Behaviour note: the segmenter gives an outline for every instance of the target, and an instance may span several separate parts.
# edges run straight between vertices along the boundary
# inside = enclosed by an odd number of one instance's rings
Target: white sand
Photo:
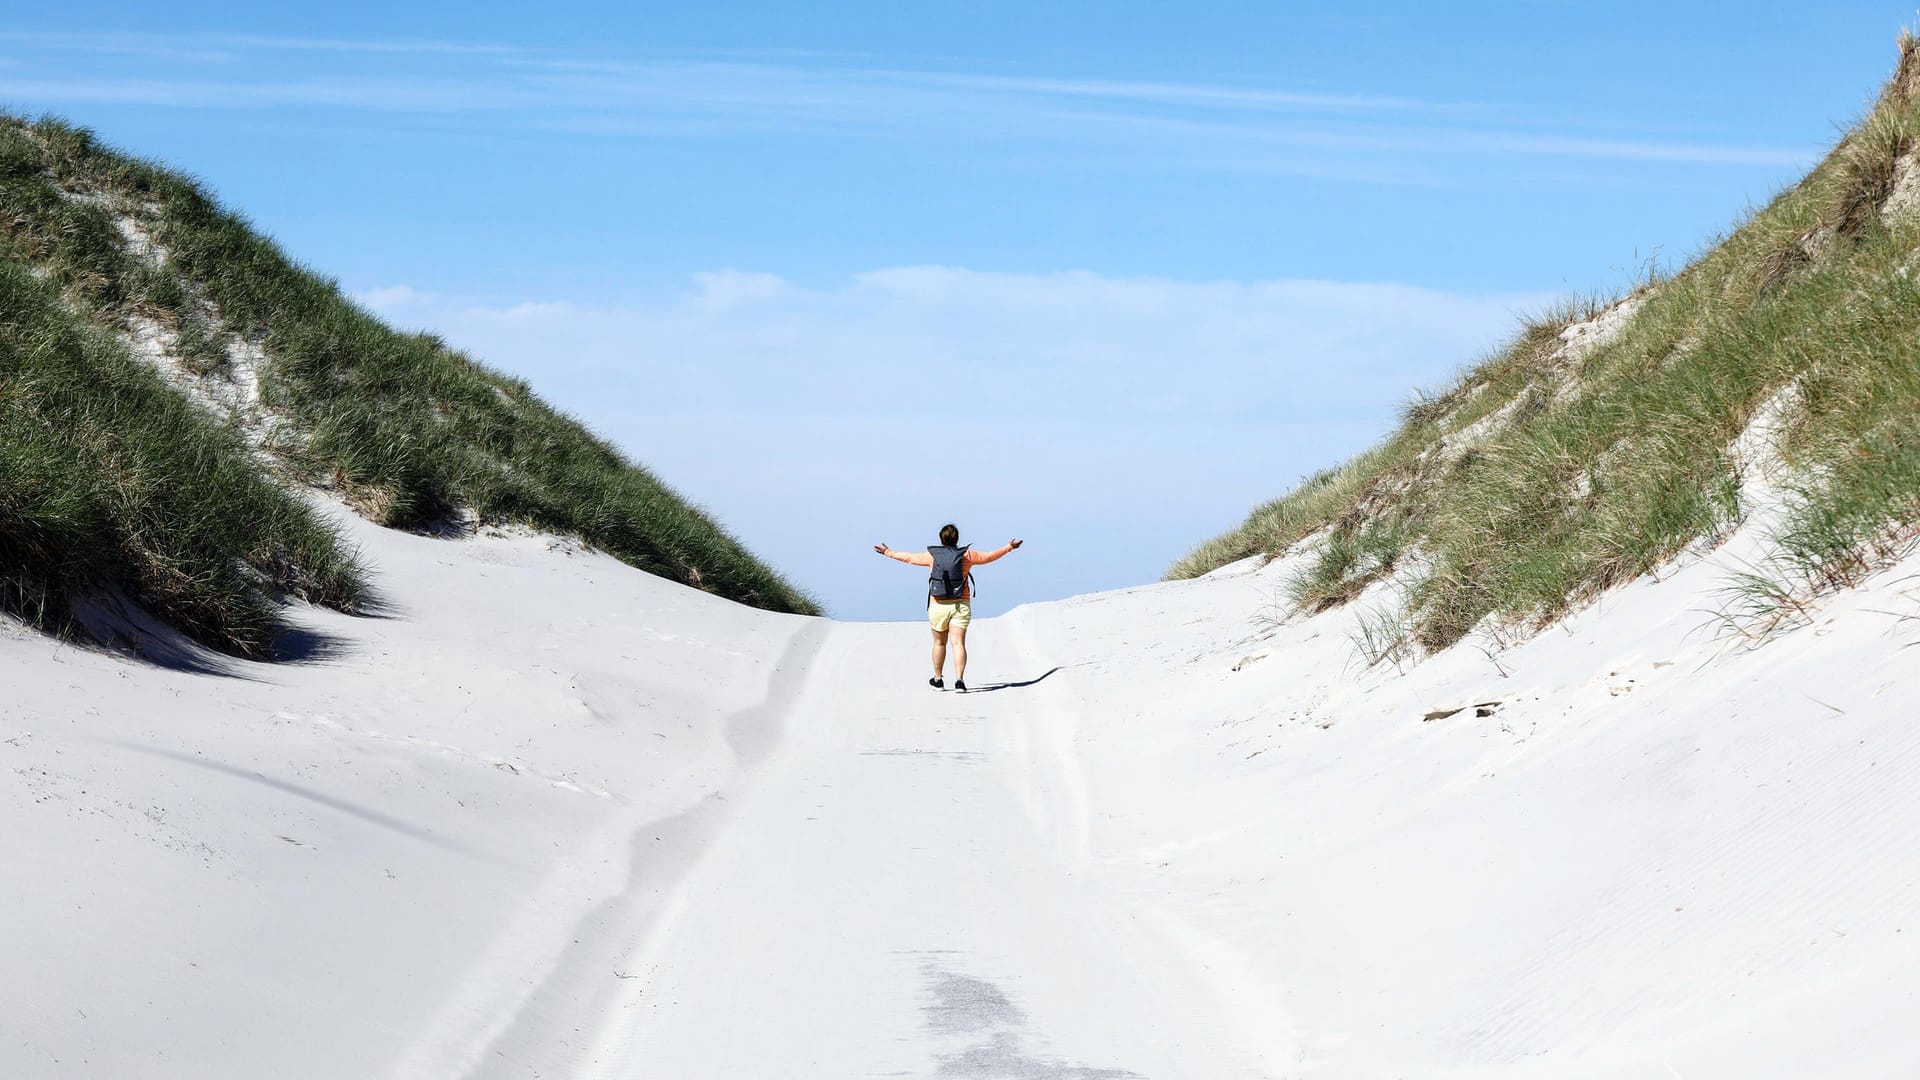
[[[391,592],[391,618],[300,615],[339,652],[306,664],[169,671],[1,630],[0,892],[0,1077],[644,1077],[662,1080],[843,1080],[875,1076],[1086,1080],[1287,1077],[1870,1077],[1920,1075],[1920,708],[1912,643],[1920,639],[1920,557],[1823,606],[1817,621],[1751,651],[1715,637],[1707,615],[1730,560],[1756,557],[1752,526],[1720,552],[1624,590],[1532,641],[1492,655],[1466,643],[1405,673],[1350,670],[1352,608],[1270,631],[1256,619],[1287,567],[1245,563],[1205,578],[1029,606],[976,626],[973,685],[1043,680],[965,697],[926,689],[919,624],[845,625],[752,612],[534,537],[427,540],[348,522]]]
[[[394,611],[380,620],[307,612],[302,622],[339,640],[337,658],[293,666],[228,665],[230,675],[163,670],[58,645],[15,629],[0,637],[8,688],[0,714],[0,895],[0,958],[0,1077],[456,1077],[500,1044],[548,1046],[571,1035],[572,1010],[615,981],[590,951],[637,933],[720,816],[712,811],[742,777],[735,751],[766,743],[752,707],[796,678],[819,634],[815,621],[756,613],[535,537],[436,542],[344,520],[377,566]]]

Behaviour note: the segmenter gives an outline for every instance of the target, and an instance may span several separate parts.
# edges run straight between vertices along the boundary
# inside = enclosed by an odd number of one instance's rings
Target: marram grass
[[[101,146],[90,133],[51,118],[34,121],[0,114],[0,257],[7,270],[0,312],[0,367],[8,402],[0,479],[0,568],[9,607],[55,627],[71,589],[118,585],[210,645],[257,654],[273,632],[275,600],[289,593],[350,607],[365,578],[318,520],[281,487],[301,482],[329,486],[382,525],[419,529],[464,515],[572,535],[637,567],[750,605],[813,614],[816,603],[747,551],[713,519],[573,420],[542,402],[528,387],[425,335],[396,332],[343,296],[335,284],[289,261],[277,247],[189,179]],[[180,365],[196,374],[218,372],[238,344],[259,350],[262,403],[278,418],[271,479],[229,427],[202,415],[113,341],[138,320],[169,330]]]
[[[1791,387],[1797,404],[1786,419],[1780,452],[1801,483],[1775,540],[1779,572],[1791,581],[1746,595],[1793,595],[1852,583],[1911,544],[1920,515],[1920,209],[1899,213],[1897,191],[1920,143],[1920,60],[1912,37],[1902,36],[1899,68],[1870,112],[1811,173],[1674,276],[1635,284],[1634,307],[1615,336],[1590,351],[1564,347],[1561,331],[1609,306],[1593,297],[1532,320],[1512,342],[1439,394],[1417,400],[1383,443],[1255,511],[1239,529],[1208,542],[1173,567],[1169,577],[1193,576],[1254,553],[1278,554],[1312,536],[1318,552],[1289,586],[1296,610],[1314,611],[1349,601],[1395,567],[1410,567],[1398,616],[1407,637],[1429,652],[1447,647],[1488,620],[1537,626],[1601,591],[1655,570],[1691,545],[1716,539],[1747,514],[1731,445],[1764,402]],[[1370,641],[1399,641],[1372,615]]]
[[[204,643],[244,655],[266,655],[278,625],[278,596],[290,595],[350,611],[364,600],[364,577],[352,554],[308,507],[260,472],[235,432],[196,408],[107,334],[63,304],[53,286],[12,257],[0,259],[0,606],[52,630],[67,627],[75,588],[113,589],[138,601]]]

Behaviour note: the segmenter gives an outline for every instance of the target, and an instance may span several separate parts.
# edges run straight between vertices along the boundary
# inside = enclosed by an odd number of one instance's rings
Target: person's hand
[[[1017,549],[1021,547],[1024,542],[1016,538],[1009,541],[1009,547],[1013,549]]]
[[[874,550],[878,553],[886,556],[889,552],[889,548],[887,544],[882,543],[874,546]]]

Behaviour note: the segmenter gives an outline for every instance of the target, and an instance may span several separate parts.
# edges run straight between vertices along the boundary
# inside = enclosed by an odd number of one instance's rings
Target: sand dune
[[[1920,638],[1915,558],[1827,604],[1816,622],[1753,650],[1717,637],[1706,614],[1733,560],[1752,556],[1750,531],[1504,652],[1460,646],[1402,674],[1351,665],[1353,608],[1273,628],[1255,618],[1287,567],[1244,564],[1205,578],[1033,605],[976,627],[971,695],[928,691],[919,624],[845,624],[749,611],[539,536],[420,539],[341,518],[390,589],[384,618],[301,611],[315,658],[298,664],[143,664],[8,630],[0,639],[8,690],[0,716],[1,906],[0,1076],[287,1077],[1022,1078],[1896,1076],[1920,1072],[1920,1044],[1903,1023],[1920,1007],[1919,681],[1907,646]]]

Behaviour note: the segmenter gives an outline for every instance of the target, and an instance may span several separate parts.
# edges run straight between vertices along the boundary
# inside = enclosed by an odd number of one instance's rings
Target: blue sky
[[[848,618],[913,617],[917,583],[867,550],[877,540],[908,547],[951,517],[983,544],[1019,534],[1032,545],[983,577],[982,609],[1155,579],[1171,560],[1313,470],[1342,459],[1382,434],[1406,397],[1496,344],[1519,314],[1569,290],[1619,289],[1650,258],[1681,261],[1820,156],[1888,73],[1906,4],[1138,4],[328,5],[323,13],[259,4],[102,5],[82,1],[12,13],[0,38],[0,104],[67,115],[116,144],[193,172],[309,264],[400,325],[425,327],[522,376],[711,510],[749,544]]]

